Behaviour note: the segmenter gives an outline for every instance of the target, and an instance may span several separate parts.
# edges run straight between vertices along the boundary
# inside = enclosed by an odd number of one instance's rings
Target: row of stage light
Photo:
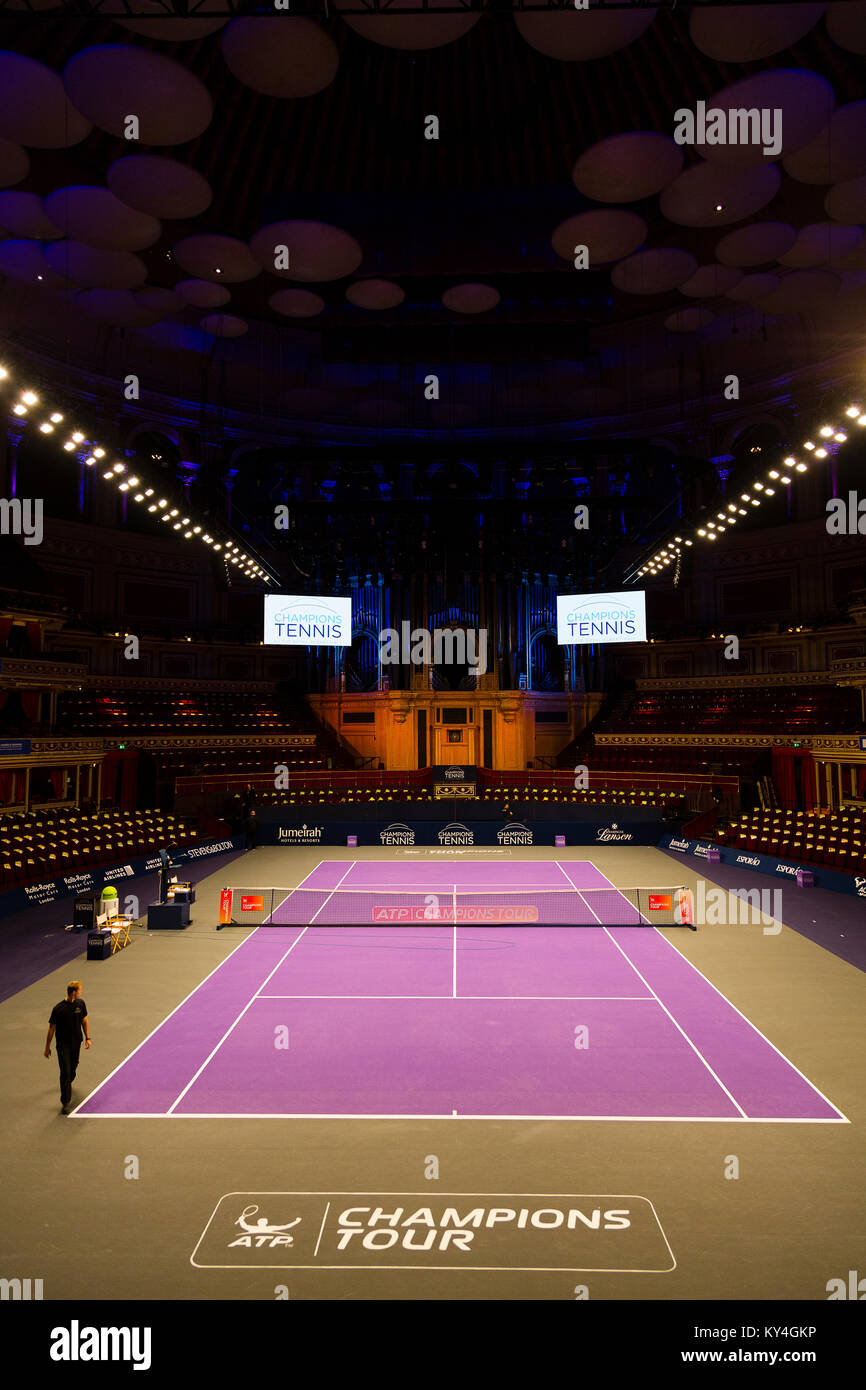
[[[235,542],[225,538],[218,540],[190,516],[182,514],[183,509],[173,505],[171,499],[157,495],[158,490],[146,484],[125,462],[118,461],[106,466],[106,450],[79,430],[73,430],[62,446],[67,453],[88,449],[83,462],[88,467],[103,467],[103,480],[114,484],[119,491],[127,496],[176,532],[180,532],[185,540],[198,540],[209,547],[227,563],[236,566],[246,578],[268,584],[275,582],[275,578]],[[33,390],[22,390],[11,411],[19,419],[35,419],[37,408],[47,409]],[[64,415],[57,410],[45,415],[38,427],[41,433],[48,435],[55,433],[64,422]],[[10,374],[7,368],[0,366],[0,382],[8,382]]]
[[[730,527],[736,525],[741,517],[749,515],[748,506],[758,508],[764,499],[775,495],[774,482],[788,487],[793,483],[795,474],[808,472],[808,464],[792,456],[785,458],[779,468],[770,469],[767,475],[768,483],[757,478],[749,490],[741,494],[739,502],[730,502],[725,511],[718,511],[715,519],[695,529],[693,539],[677,535],[638,571],[638,576],[659,575],[670,564],[675,563],[684,548],[692,547],[696,541],[714,541]],[[844,444],[849,437],[845,430],[833,425],[824,425],[817,434],[829,443]],[[810,439],[803,442],[802,448],[815,458],[823,460],[828,457],[829,448]],[[857,405],[850,405],[845,412],[846,416],[859,426],[866,426],[866,414]]]

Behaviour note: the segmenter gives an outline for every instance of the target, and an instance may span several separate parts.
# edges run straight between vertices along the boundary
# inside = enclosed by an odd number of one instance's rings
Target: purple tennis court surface
[[[458,924],[330,926],[267,925],[256,930],[196,989],[76,1111],[78,1116],[433,1117],[845,1122],[842,1114],[654,928],[465,926]],[[591,863],[537,861],[479,864],[423,862],[322,863],[301,885],[329,897],[331,890],[499,893],[512,888],[528,894],[558,888],[617,890]]]

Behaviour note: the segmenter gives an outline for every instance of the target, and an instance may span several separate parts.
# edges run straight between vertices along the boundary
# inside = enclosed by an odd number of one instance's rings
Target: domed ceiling
[[[866,100],[861,99],[866,3],[592,5],[588,12],[521,5],[512,12],[400,1],[393,6],[292,1],[291,12],[264,16],[223,0],[187,6],[106,0],[84,18],[43,0],[21,0],[0,17],[0,328],[38,354],[109,372],[118,359],[157,388],[195,399],[204,371],[219,367],[227,400],[308,429],[340,428],[344,438],[530,427],[558,422],[568,430],[621,427],[626,413],[683,395],[684,368],[700,361],[706,376],[744,368],[744,388],[790,367],[790,337],[805,321],[823,330],[809,341],[817,360],[835,352],[832,335],[860,330],[866,310]],[[708,129],[678,144],[679,112],[697,112],[763,110],[778,124],[758,143],[713,143]]]

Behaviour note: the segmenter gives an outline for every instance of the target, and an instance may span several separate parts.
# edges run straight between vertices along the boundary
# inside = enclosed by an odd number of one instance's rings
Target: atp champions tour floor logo
[[[190,1258],[195,1268],[279,1268],[484,1269],[664,1273],[675,1269],[675,1259],[651,1200],[633,1195],[410,1193],[235,1192],[221,1196]]]

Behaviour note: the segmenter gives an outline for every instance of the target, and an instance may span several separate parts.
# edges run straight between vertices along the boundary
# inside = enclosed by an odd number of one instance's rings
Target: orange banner
[[[219,925],[227,925],[231,923],[232,899],[232,889],[222,889],[220,895],[219,920]]]

